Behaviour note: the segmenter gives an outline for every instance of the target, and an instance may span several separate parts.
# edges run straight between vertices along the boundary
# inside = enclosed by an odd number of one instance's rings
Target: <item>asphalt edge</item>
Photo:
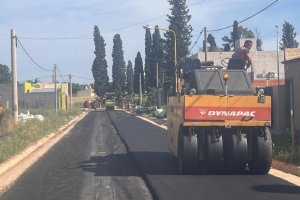
[[[11,170],[19,165],[25,160],[45,145],[52,140],[53,140],[61,135],[67,134],[75,124],[85,117],[88,113],[86,111],[81,114],[77,116],[64,125],[59,128],[56,132],[50,133],[50,134],[31,145],[26,148],[18,154],[15,155],[8,160],[0,164],[0,177],[4,176],[6,173],[10,173],[10,169]],[[12,179],[7,182],[1,182],[0,187],[0,196],[11,187],[20,176],[33,164],[37,161],[40,157],[39,158],[31,163],[27,168]],[[57,143],[61,138],[53,144]],[[53,146],[51,146],[48,150],[52,147]]]

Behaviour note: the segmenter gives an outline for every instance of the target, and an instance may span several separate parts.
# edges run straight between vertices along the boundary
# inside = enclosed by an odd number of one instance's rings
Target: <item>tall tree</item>
[[[157,72],[156,67],[158,67],[158,73],[159,85],[163,84],[162,83],[163,75],[163,62],[164,52],[163,43],[158,26],[155,26],[155,31],[152,37],[153,38],[152,47],[152,55],[154,63],[153,62],[152,73],[152,78],[151,87],[156,87]]]
[[[231,48],[229,43],[225,43],[227,44],[224,44],[224,51],[227,52],[231,51]]]
[[[144,80],[143,63],[142,58],[140,52],[138,52],[136,58],[135,57],[134,74],[134,79],[133,83],[134,89],[134,93],[139,94],[140,88],[140,76],[141,78],[142,90],[144,93]]]
[[[112,69],[113,87],[117,97],[118,102],[119,101],[122,99],[120,99],[122,94],[125,90],[126,88],[125,89],[126,74],[125,76],[126,70],[126,64],[124,60],[124,54],[122,45],[122,41],[119,33],[114,36],[113,43],[112,56],[113,62]]]
[[[130,93],[130,96],[133,92],[133,66],[131,61],[129,60],[127,65],[126,78],[126,88],[129,95]]]
[[[11,72],[8,66],[0,64],[0,83],[10,83],[12,78]]]
[[[256,41],[257,51],[263,51],[262,46],[263,43],[261,37],[260,36],[260,32],[256,29],[255,28],[256,37]]]
[[[283,50],[286,48],[298,48],[299,44],[297,40],[294,38],[296,38],[296,34],[295,29],[293,25],[286,21],[285,21],[282,27],[282,36],[280,44],[280,49]]]
[[[174,65],[174,60],[178,61],[187,57],[189,53],[189,47],[191,43],[192,33],[192,28],[189,22],[191,18],[191,15],[189,15],[189,10],[186,4],[186,0],[168,0],[171,7],[170,9],[171,13],[170,15],[167,15],[167,20],[169,23],[169,30],[164,34],[166,39],[165,44],[166,56],[165,54],[167,76],[173,78],[173,84],[175,80],[174,73],[175,66]],[[174,59],[174,51],[175,53],[174,44],[175,39],[176,43],[177,55]]]
[[[152,38],[151,33],[149,28],[146,29],[145,40],[145,89],[148,91],[151,86],[152,73],[153,59],[151,46],[152,44]]]
[[[212,34],[208,34],[207,39],[207,41],[210,45],[208,49],[209,52],[214,52],[218,51],[218,48],[216,44],[214,36]]]
[[[92,69],[93,76],[94,78],[94,87],[95,91],[98,96],[102,96],[105,94],[108,84],[109,78],[107,72],[107,62],[105,58],[106,54],[105,51],[105,47],[106,45],[104,40],[100,33],[98,26],[94,26],[94,36],[95,50],[94,52],[96,56],[93,62]]]
[[[239,26],[238,25],[236,21],[235,21],[233,26],[233,30],[230,34],[230,37],[226,36],[225,35],[222,39],[225,43],[223,44],[224,48],[224,52],[225,50],[225,45],[228,44],[231,46],[229,47],[234,49],[234,43],[237,39],[244,38],[255,38],[255,37],[254,33],[250,29]],[[259,42],[262,44],[261,38]],[[228,46],[227,45],[226,50],[228,50]],[[260,47],[261,49],[261,45],[257,47]],[[238,27],[237,29],[237,25]]]
[[[235,41],[240,39],[241,37],[241,28],[239,28],[238,23],[235,19],[233,26],[233,30],[231,36],[233,37],[231,38],[233,42],[233,47],[234,51],[236,50],[235,47],[234,43]]]

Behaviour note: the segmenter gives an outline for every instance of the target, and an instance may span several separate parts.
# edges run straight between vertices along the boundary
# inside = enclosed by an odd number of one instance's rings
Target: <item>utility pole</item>
[[[17,43],[16,38],[17,40],[16,34],[14,29],[12,29],[11,32],[11,62],[12,80],[12,111],[14,118],[17,123],[18,119],[18,93],[17,76],[17,69],[16,50],[16,45]]]
[[[157,97],[159,97],[158,93],[159,83],[159,73],[158,66],[159,68],[158,63],[157,61],[156,66],[156,86],[157,90],[156,94],[157,108],[159,108],[159,98]]]
[[[277,38],[276,36],[277,40],[276,39],[277,43],[277,46],[276,44],[277,50],[277,110],[278,108],[277,115],[277,120],[278,126],[277,124],[278,132],[280,132],[280,108],[279,97],[280,89],[279,74],[279,55],[278,40],[278,27],[276,24],[275,28],[276,26],[276,32]]]
[[[72,109],[72,76],[70,73],[69,77],[70,81],[70,109]]]
[[[142,90],[141,77],[141,72],[139,75],[139,80],[140,92],[139,90],[140,94],[140,107],[142,107]]]
[[[55,94],[55,111],[56,113],[58,109],[57,106],[57,80],[56,69],[57,67],[55,63],[54,66],[54,88],[55,92],[54,90]]]
[[[207,62],[207,29],[208,28],[204,27],[204,44],[205,58],[205,62]]]
[[[279,77],[279,53],[278,42],[278,38],[279,30],[278,32],[278,27],[276,24],[275,28],[276,26],[276,30],[277,38],[276,36],[277,40],[277,46],[276,44],[277,50],[277,82],[279,88],[280,75]]]

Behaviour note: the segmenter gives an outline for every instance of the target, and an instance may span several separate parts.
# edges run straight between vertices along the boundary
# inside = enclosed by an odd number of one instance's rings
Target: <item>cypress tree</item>
[[[160,86],[162,82],[163,70],[163,58],[164,56],[163,45],[160,33],[158,26],[156,26],[155,31],[152,38],[153,38],[152,49],[153,64],[152,73],[152,78],[151,87],[156,87],[156,72],[156,65],[158,65],[158,72],[159,84]]]
[[[12,77],[9,67],[5,65],[0,64],[0,83],[9,83],[11,81]]]
[[[224,44],[223,43],[224,49],[225,52],[229,52],[231,49],[230,44],[228,43]]]
[[[214,36],[212,34],[208,34],[207,39],[207,40],[210,45],[208,49],[209,52],[214,52],[218,51],[218,50],[215,40]]]
[[[126,70],[125,71],[126,64],[124,60],[124,54],[122,45],[122,41],[119,33],[114,36],[113,43],[112,55],[113,63],[112,68],[113,88],[117,97],[117,99],[120,103],[121,99],[121,96],[124,92],[126,88],[125,86],[126,76],[125,74]]]
[[[134,78],[133,83],[134,93],[139,94],[140,88],[140,74],[141,76],[142,91],[144,92],[144,80],[143,63],[142,58],[140,52],[138,52],[136,58],[135,57],[134,74]]]
[[[103,38],[100,34],[100,32],[98,26],[94,26],[94,36],[95,50],[94,52],[96,56],[93,62],[92,69],[92,71],[94,79],[94,88],[97,95],[101,97],[105,94],[108,84],[109,78],[107,72],[107,63],[105,59],[106,54],[105,51],[105,42]]]
[[[234,42],[239,39],[242,38],[256,38],[254,34],[250,29],[242,27],[243,26],[238,26],[238,25],[237,21],[234,21],[233,30],[230,34],[230,37],[226,36],[225,36],[221,39],[226,43],[222,45],[224,46],[224,52],[226,48],[226,52],[228,49],[228,45],[226,44],[229,44],[230,50],[235,48],[234,46]],[[258,38],[257,41],[257,50],[261,50],[262,40]]]
[[[173,79],[173,83],[175,81],[174,72],[175,67],[174,64],[174,40],[176,39],[176,45],[177,49],[176,54],[177,52],[176,60],[177,62],[182,59],[184,59],[188,56],[189,52],[189,47],[191,43],[192,33],[192,27],[188,24],[192,16],[188,14],[189,10],[186,4],[186,0],[168,0],[171,7],[170,9],[171,13],[170,15],[167,15],[167,20],[169,23],[169,30],[173,30],[165,32],[165,47],[166,53],[165,58],[166,62],[166,69],[167,75]],[[176,37],[174,39],[175,35],[176,33]]]
[[[262,46],[263,43],[261,37],[260,39],[260,34],[258,30],[256,29],[255,28],[256,37],[256,41],[257,51],[263,51]]]
[[[133,92],[133,66],[131,61],[129,60],[127,65],[126,78],[127,78],[126,83],[126,88],[129,95],[130,93],[130,96]]]
[[[151,69],[153,65],[152,50],[151,51],[152,40],[151,33],[149,29],[146,29],[145,40],[145,88],[147,92],[149,89],[149,87],[153,87],[151,85],[151,80],[153,77],[152,73],[152,69]]]
[[[238,22],[236,21],[234,21],[233,28],[233,32],[231,33],[231,37],[233,45],[234,52],[235,50],[235,44],[234,46],[235,41],[241,38],[241,34],[240,30],[238,26]]]

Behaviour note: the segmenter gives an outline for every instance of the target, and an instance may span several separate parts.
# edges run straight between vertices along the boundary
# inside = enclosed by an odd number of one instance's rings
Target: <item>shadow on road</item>
[[[275,184],[271,184],[269,185],[261,185],[253,186],[252,189],[256,191],[262,192],[273,193],[278,193],[295,194],[300,194],[300,187],[291,185]]]
[[[128,157],[128,154],[111,154],[103,156],[96,156],[92,157],[88,160],[80,163],[80,167],[83,171],[92,172],[97,176],[139,176],[131,161],[131,160],[136,164],[135,167],[138,167],[140,172],[141,170],[143,174],[160,175],[179,175],[176,161],[174,156],[169,153],[165,152],[130,152]],[[132,159],[129,159],[129,155]]]

